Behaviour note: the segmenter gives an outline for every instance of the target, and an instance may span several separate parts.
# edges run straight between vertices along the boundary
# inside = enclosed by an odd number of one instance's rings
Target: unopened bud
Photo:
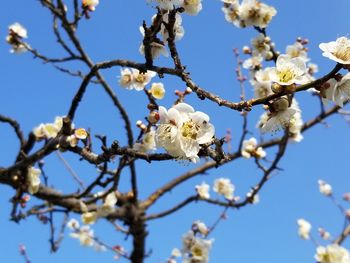
[[[280,93],[282,90],[283,89],[281,85],[277,83],[273,83],[271,86],[272,91],[275,93]]]
[[[136,126],[139,127],[143,124],[141,120],[139,120],[136,122]]]
[[[250,48],[251,47],[245,46],[242,48],[242,52],[245,54],[251,54],[252,52]]]
[[[190,87],[186,87],[185,92],[185,94],[191,94],[192,93],[192,89]]]
[[[148,121],[152,124],[156,124],[159,120],[160,117],[158,112],[154,111],[152,111],[148,116]]]

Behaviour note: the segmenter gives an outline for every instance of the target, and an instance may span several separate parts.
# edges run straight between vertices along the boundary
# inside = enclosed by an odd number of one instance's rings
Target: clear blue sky
[[[340,116],[327,119],[328,127],[320,125],[304,134],[305,139],[299,144],[290,145],[280,166],[285,169],[272,179],[260,194],[261,201],[258,205],[244,208],[239,211],[230,211],[228,220],[222,223],[211,236],[215,238],[210,262],[219,263],[243,262],[294,263],[312,262],[315,249],[312,243],[300,240],[297,235],[296,219],[302,217],[312,222],[315,235],[319,226],[324,227],[336,236],[341,230],[343,219],[331,202],[318,193],[317,180],[321,178],[332,184],[338,198],[344,191],[350,191],[348,160],[350,153],[349,125]],[[6,41],[0,41],[0,113],[18,119],[26,133],[41,122],[51,122],[56,115],[64,115],[81,80],[60,73],[52,67],[32,58],[31,54],[11,55]],[[221,10],[222,1],[203,0],[203,11],[197,17],[183,16],[185,36],[178,44],[179,51],[195,82],[209,90],[235,101],[239,100],[239,90],[234,71],[236,63],[231,49],[248,44],[257,33],[252,28],[238,29],[226,22]],[[275,6],[278,13],[267,30],[279,50],[284,52],[286,45],[293,43],[298,35],[310,39],[309,55],[314,63],[319,65],[320,71],[317,76],[325,74],[333,67],[333,63],[322,56],[317,44],[334,40],[339,36],[348,35],[350,26],[348,11],[350,7],[349,0],[321,1],[283,1],[269,0],[268,4]],[[144,19],[149,21],[155,10],[143,0],[115,1],[102,0],[91,19],[82,23],[78,33],[83,45],[95,62],[117,58],[124,58],[142,62],[142,58],[138,51],[141,39],[138,28]],[[18,246],[21,242],[27,246],[29,255],[33,263],[52,262],[113,262],[112,253],[96,253],[92,249],[80,247],[77,241],[66,237],[57,253],[49,254],[49,228],[33,218],[23,221],[18,225],[9,221],[10,205],[8,201],[13,194],[12,190],[4,186],[0,186],[1,207],[0,212],[0,248],[1,262],[23,262],[18,253]],[[57,46],[51,29],[51,16],[36,0],[3,1],[0,13],[0,35],[4,39],[7,33],[7,26],[17,21],[28,29],[29,37],[28,42],[44,54],[54,57],[64,54]],[[190,227],[194,220],[200,219],[211,225],[222,209],[200,204],[194,204],[168,218],[150,222],[147,248],[153,251],[147,262],[164,262],[173,247],[181,247],[181,237]],[[107,134],[110,142],[115,139],[124,142],[125,136],[119,115],[100,87],[91,84],[74,120],[78,127],[90,128],[93,134]],[[229,177],[236,186],[237,194],[243,196],[261,176],[252,159],[232,163],[192,180],[165,197],[152,211],[160,211],[175,204],[193,191],[195,184],[205,181],[211,184],[218,177]],[[157,187],[194,166],[185,167],[175,162],[150,165],[140,161],[137,165],[141,197],[145,197]],[[197,109],[208,113],[220,138],[229,127],[232,131],[234,143],[237,144],[241,127],[241,119],[238,113],[219,107],[208,101],[199,101],[194,95],[187,100]],[[130,113],[133,123],[144,117],[146,102],[143,93],[124,90],[117,85],[118,68],[103,72]],[[46,167],[51,183],[64,191],[74,190],[72,178],[54,155],[46,159]],[[15,157],[18,145],[10,127],[0,124],[0,166],[9,166]],[[100,221],[94,227],[96,234],[111,244],[119,244],[130,247],[121,234],[112,231],[111,227]],[[308,94],[297,94],[305,121],[319,112],[317,101]],[[76,157],[66,154],[67,158],[82,179],[91,181],[97,175],[94,168],[78,162]],[[169,107],[174,99],[171,90],[184,88],[183,84],[172,76],[163,80],[168,92],[161,104]],[[256,107],[250,115],[249,129],[258,137],[255,125],[262,111]],[[121,190],[128,190],[128,173],[122,177]],[[157,65],[171,65],[170,59],[159,59]],[[78,68],[86,72],[86,68],[73,62],[69,67]],[[274,152],[269,150],[269,155],[273,156]],[[34,199],[29,204],[36,204]],[[247,85],[250,94],[251,86]]]

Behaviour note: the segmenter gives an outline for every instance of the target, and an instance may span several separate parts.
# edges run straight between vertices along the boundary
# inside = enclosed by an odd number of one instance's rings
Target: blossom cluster
[[[45,139],[47,140],[50,139],[57,137],[57,136],[61,130],[63,125],[63,117],[58,115],[53,123],[42,123],[33,129],[33,133],[35,137],[38,141]],[[66,147],[67,146],[76,147],[80,139],[81,140],[85,140],[88,136],[88,135],[87,131],[83,128],[79,128],[75,129],[73,124],[71,124],[72,134],[68,136],[64,136],[60,142],[60,146]]]
[[[222,10],[224,12],[225,18],[228,22],[238,27],[244,27],[253,26],[263,28],[267,27],[271,20],[273,16],[275,16],[277,12],[275,8],[267,5],[259,1],[255,0],[243,0],[240,4],[238,0],[222,0],[224,3]]]
[[[167,263],[176,263],[176,258],[182,257],[182,262],[187,263],[205,263],[209,262],[209,253],[211,248],[214,241],[213,239],[208,239],[206,238],[209,233],[210,229],[202,222],[198,220],[192,223],[192,229],[182,236],[182,249],[180,250],[175,248],[172,252],[170,257],[167,261]]]
[[[173,10],[175,6],[176,7],[182,7],[187,14],[192,15],[197,15],[202,9],[202,0],[154,0],[152,1],[156,1],[161,9],[166,10]]]
[[[230,201],[234,201],[238,199],[238,197],[234,197],[235,186],[232,184],[230,179],[228,178],[219,178],[214,181],[213,188],[214,192],[215,192],[220,195],[224,196],[224,198]],[[199,198],[204,199],[209,199],[210,197],[210,192],[209,194],[210,189],[210,185],[204,182],[202,182],[202,183],[195,186],[195,189],[197,193]]]
[[[344,247],[339,244],[342,243],[337,240],[339,239],[334,239],[333,243],[326,246],[318,245],[318,242],[315,241],[315,236],[314,238],[311,234],[312,227],[311,223],[304,219],[301,218],[297,220],[298,230],[298,234],[302,239],[307,240],[311,239],[317,246],[316,253],[314,257],[318,263],[350,263],[350,254],[348,250]],[[339,207],[348,221],[350,214],[350,210],[345,208],[339,203],[334,199],[333,193],[332,186],[323,180],[318,180],[319,192],[323,195],[332,199],[338,208]],[[329,241],[332,237],[330,233],[323,228],[321,226],[318,230],[319,237],[323,239],[323,241]],[[350,202],[350,197],[349,193],[345,193],[343,197],[343,201]]]
[[[96,211],[88,211],[88,209],[86,205],[82,202],[81,205],[82,209],[84,212],[81,217],[82,222],[85,224],[94,224],[98,219],[106,216],[111,213],[115,210],[115,206],[117,202],[116,192],[111,192],[106,196],[102,205],[97,207]]]
[[[18,54],[27,51],[26,45],[23,43],[23,39],[24,39],[28,38],[27,31],[22,25],[17,22],[12,24],[8,27],[8,34],[6,38],[7,43],[11,45],[12,47],[11,51],[9,52],[14,53]]]

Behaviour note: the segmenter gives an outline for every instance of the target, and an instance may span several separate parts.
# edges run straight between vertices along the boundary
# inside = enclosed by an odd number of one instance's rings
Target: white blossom
[[[121,74],[119,78],[119,85],[127,89],[133,89],[133,86],[132,86],[134,82],[134,76],[130,69],[129,68],[125,68],[120,70]]]
[[[54,119],[56,120],[52,123],[41,124],[33,129],[33,133],[38,141],[39,140],[46,138],[47,139],[55,138],[61,129],[63,125],[63,117],[59,116],[58,116]],[[74,128],[73,124],[72,127],[73,128]]]
[[[164,10],[172,10],[174,6],[179,5],[181,4],[183,0],[155,0],[159,5],[160,8]]]
[[[80,228],[80,224],[79,223],[76,219],[72,218],[74,219],[70,219],[67,223],[67,227],[72,230],[76,230]]]
[[[239,13],[240,7],[238,0],[222,0],[224,3],[224,7],[223,5],[222,10],[224,13],[226,21],[233,24],[237,27],[242,27],[244,26],[241,21],[239,17]]]
[[[192,15],[197,15],[202,9],[202,0],[183,0],[181,5],[184,9],[187,14]]]
[[[319,188],[320,193],[326,196],[328,196],[332,195],[332,186],[326,182],[322,180],[318,180]]]
[[[159,82],[160,83],[152,83],[150,91],[152,96],[157,99],[159,100],[164,98],[165,94],[165,89],[163,83]]]
[[[192,231],[190,231],[184,235],[182,241],[183,239],[183,246],[182,250],[183,258],[183,263],[205,263],[209,262],[209,252],[211,248],[213,241],[212,239],[208,240],[197,237],[194,236]]]
[[[91,11],[95,11],[96,6],[99,4],[99,0],[82,0],[83,7],[90,9],[88,10]]]
[[[316,252],[315,259],[320,263],[349,263],[350,261],[350,255],[348,250],[343,247],[338,245],[339,244],[331,244],[326,247],[322,246],[318,246]]]
[[[306,240],[310,238],[310,232],[312,227],[310,223],[304,219],[298,219],[297,222],[299,228],[298,229],[298,234],[301,238]]]
[[[182,39],[185,33],[185,31],[182,25],[182,16],[177,13],[176,12],[174,27],[173,29],[175,34],[175,41],[178,41]],[[163,38],[164,42],[166,42],[167,41],[169,37],[169,33],[165,25],[162,23],[160,32]],[[163,21],[166,23],[168,23],[168,13],[167,13],[163,15]]]
[[[199,197],[203,199],[208,199],[210,198],[209,189],[210,191],[210,186],[204,182],[203,181],[200,185],[196,185],[195,188]]]
[[[95,242],[94,239],[94,233],[92,229],[91,230],[89,226],[82,226],[82,227],[75,231],[71,233],[70,234],[71,237],[79,240],[81,245],[86,246],[93,246]]]
[[[29,45],[22,42],[22,38],[28,38],[27,31],[22,25],[17,22],[12,24],[8,27],[8,34],[6,37],[6,41],[13,47],[10,51],[11,53],[15,53],[19,54],[24,52],[28,50],[27,49],[26,45]]]
[[[10,34],[12,33],[21,38],[28,38],[26,27],[25,29],[20,23],[17,22],[13,24],[8,27],[8,28],[10,32]]]
[[[253,156],[254,156],[258,158],[263,158],[266,156],[266,152],[264,151],[262,147],[257,147],[257,142],[256,138],[253,137],[248,140],[244,140],[242,146],[241,153],[244,158],[249,158]]]
[[[155,134],[155,130],[153,129],[152,128],[149,132],[145,133],[141,142],[135,143],[133,148],[137,151],[143,152],[145,153],[149,151],[153,151],[156,150]]]
[[[216,179],[214,182],[213,190],[219,194],[224,196],[225,198],[229,200],[233,200],[233,196],[235,188],[235,187],[231,182],[229,178],[218,178],[220,179]]]
[[[93,224],[97,221],[98,217],[98,216],[97,212],[93,211],[91,212],[86,212],[81,215],[81,220],[84,224],[88,225],[86,224]]]
[[[255,98],[260,98],[268,96],[272,94],[273,94],[271,87],[272,82],[270,78],[269,72],[272,68],[268,67],[264,69],[261,69],[255,72],[254,79],[250,80],[250,82],[254,89],[254,94]]]
[[[320,237],[324,240],[329,240],[331,238],[331,234],[329,232],[322,228],[318,228],[318,230]]]
[[[200,149],[200,144],[210,143],[215,132],[214,126],[209,123],[209,116],[202,112],[194,111],[193,107],[185,103],[180,103],[167,110],[161,106],[159,108],[159,113],[160,123],[156,131],[156,135],[155,139],[158,147],[163,147],[171,156],[183,159],[188,159],[196,163],[199,160],[198,153]]]
[[[342,64],[350,64],[350,40],[346,37],[341,37],[337,39],[335,40],[337,41],[333,41],[326,43],[321,43],[318,47],[323,51],[322,55],[330,59]]]
[[[251,43],[253,50],[253,55],[257,55],[259,54],[263,56],[265,58],[269,51],[270,53],[270,47],[268,39],[266,38],[264,34],[260,33],[258,36],[253,39],[252,39]]]
[[[27,170],[27,181],[28,187],[27,189],[30,194],[34,194],[38,192],[40,185],[40,177],[41,173],[40,169],[38,169],[34,167],[29,167]]]
[[[290,136],[290,140],[293,142],[299,142],[303,139],[303,135],[301,134],[301,130],[303,126],[303,122],[300,108],[298,102],[297,103],[296,99],[293,99],[291,108],[292,106],[296,111],[289,123],[288,129]]]
[[[310,59],[308,58],[307,51],[304,45],[297,41],[292,45],[288,45],[286,48],[286,55],[290,57],[288,58],[294,58],[298,57],[302,59],[304,62],[308,62]]]
[[[137,69],[130,69],[132,70],[133,78],[133,82],[132,86],[135,90],[139,91],[144,89],[144,88],[151,80],[156,74],[156,72],[152,71],[147,71],[144,73],[141,72]]]
[[[343,107],[344,102],[350,100],[350,72],[345,75],[342,78],[339,82],[335,79],[331,79],[326,82],[327,87],[321,89],[321,94],[323,98],[323,102],[327,104],[327,101],[332,101],[336,104],[341,107]]]
[[[192,225],[192,230],[196,232],[198,231],[200,233],[204,236],[208,235],[209,229],[204,222],[203,222],[199,220],[196,221],[194,221]]]
[[[117,201],[116,193],[113,191],[110,193],[105,197],[103,205],[97,209],[97,216],[100,217],[104,217],[113,212],[114,212]]]
[[[277,12],[275,8],[267,5],[256,0],[243,0],[240,6],[239,16],[240,18],[243,22],[244,26],[254,26],[262,28],[265,28],[270,22],[273,16],[275,16]]]
[[[306,76],[307,71],[305,62],[300,57],[291,58],[286,55],[280,55],[277,59],[276,64],[276,68],[271,68],[270,72],[269,72],[271,80],[281,85],[287,86],[293,84],[304,84],[308,82],[308,78]]]
[[[256,54],[258,55],[253,56],[248,59],[246,59],[243,63],[243,68],[248,69],[254,70],[257,69],[261,68],[262,63],[263,59],[264,58],[260,55],[262,54]]]
[[[260,128],[262,133],[271,132],[275,132],[281,129],[285,129],[287,127],[291,126],[291,123],[293,123],[295,114],[301,110],[296,106],[298,105],[293,103],[289,106],[288,98],[282,97],[275,101],[272,105],[275,111],[271,112],[267,112],[263,113],[257,126]]]

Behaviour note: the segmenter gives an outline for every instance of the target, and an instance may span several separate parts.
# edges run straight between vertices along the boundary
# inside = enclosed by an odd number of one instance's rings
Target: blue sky
[[[327,126],[320,125],[306,132],[302,143],[290,145],[281,164],[283,171],[274,176],[260,194],[261,202],[255,206],[246,207],[238,211],[229,211],[227,220],[221,223],[212,235],[214,241],[210,262],[219,263],[241,262],[248,263],[262,262],[277,263],[312,262],[315,249],[313,243],[300,240],[297,235],[296,219],[303,217],[312,223],[315,235],[319,226],[325,227],[335,236],[341,231],[343,219],[339,212],[329,200],[318,193],[317,180],[321,178],[333,185],[336,197],[341,198],[342,193],[350,190],[350,180],[347,160],[350,153],[349,125],[338,115],[327,120]],[[239,29],[227,23],[221,11],[222,2],[215,0],[203,0],[203,11],[197,17],[183,16],[185,37],[177,44],[182,60],[197,84],[228,99],[239,101],[239,86],[235,79],[235,59],[231,49],[248,44],[258,34],[251,28]],[[1,90],[0,113],[17,119],[26,133],[41,122],[51,122],[56,115],[65,115],[81,80],[65,75],[27,54],[15,55],[9,53],[9,47],[5,41],[0,41]],[[309,57],[319,65],[320,71],[317,76],[325,75],[335,64],[322,56],[317,44],[334,40],[338,37],[349,34],[350,22],[348,18],[350,3],[346,0],[324,1],[266,1],[279,12],[267,29],[278,50],[284,52],[286,45],[294,43],[298,35],[310,39]],[[143,58],[138,51],[142,36],[138,29],[144,19],[149,22],[155,11],[146,1],[113,1],[101,0],[96,12],[92,14],[92,19],[83,21],[78,31],[78,35],[86,50],[95,62],[118,58],[124,58],[142,62]],[[10,205],[8,201],[13,194],[13,190],[0,185],[0,198],[2,205],[0,211],[0,251],[3,262],[23,262],[17,251],[20,243],[26,244],[32,263],[51,262],[114,262],[111,253],[96,253],[91,249],[80,247],[77,241],[66,237],[57,253],[49,254],[49,228],[31,217],[18,225],[9,221]],[[181,247],[181,236],[190,228],[192,221],[200,219],[209,225],[215,221],[222,209],[200,204],[193,204],[167,218],[149,222],[147,249],[152,249],[152,254],[145,262],[164,262],[173,247]],[[59,58],[63,53],[56,44],[51,28],[51,16],[37,1],[14,0],[4,2],[0,11],[0,36],[6,37],[8,24],[18,21],[28,29],[30,45],[44,54]],[[119,114],[101,88],[91,84],[77,113],[75,124],[80,127],[91,128],[92,134],[107,134],[109,143],[116,139],[125,144],[125,135]],[[195,184],[205,181],[210,184],[218,177],[229,177],[236,186],[237,194],[243,196],[247,191],[261,176],[252,160],[240,160],[193,179],[164,197],[151,211],[156,212],[170,207],[193,192]],[[137,164],[141,197],[145,197],[166,182],[195,166],[184,166],[175,162],[150,165],[140,160]],[[196,96],[190,96],[187,102],[210,116],[218,137],[223,137],[227,128],[232,130],[233,142],[236,146],[241,132],[241,118],[238,113],[224,108],[219,108],[210,101],[199,101]],[[144,117],[147,102],[142,92],[124,90],[117,85],[118,67],[103,72],[129,113],[133,123]],[[74,182],[56,156],[52,155],[45,160],[50,182],[63,191],[74,190]],[[18,144],[12,130],[5,125],[0,124],[0,166],[8,166],[14,160]],[[94,227],[96,235],[111,244],[121,244],[128,248],[130,239],[124,243],[124,237],[100,220]],[[319,112],[318,101],[307,93],[296,95],[303,111],[303,117],[306,121]],[[72,154],[64,154],[82,179],[90,182],[96,175],[95,168],[78,161]],[[182,82],[173,77],[166,77],[163,81],[167,91],[166,98],[160,103],[168,108],[174,100],[172,90],[185,88]],[[249,129],[258,137],[255,124],[263,110],[257,107],[249,115]],[[128,190],[128,172],[122,175],[121,190]],[[86,72],[86,67],[72,62],[68,67]],[[171,65],[171,60],[162,58],[154,62],[158,65]],[[252,96],[251,88],[247,82],[248,96]],[[270,158],[275,152],[268,150]],[[34,198],[29,204],[35,204]]]

